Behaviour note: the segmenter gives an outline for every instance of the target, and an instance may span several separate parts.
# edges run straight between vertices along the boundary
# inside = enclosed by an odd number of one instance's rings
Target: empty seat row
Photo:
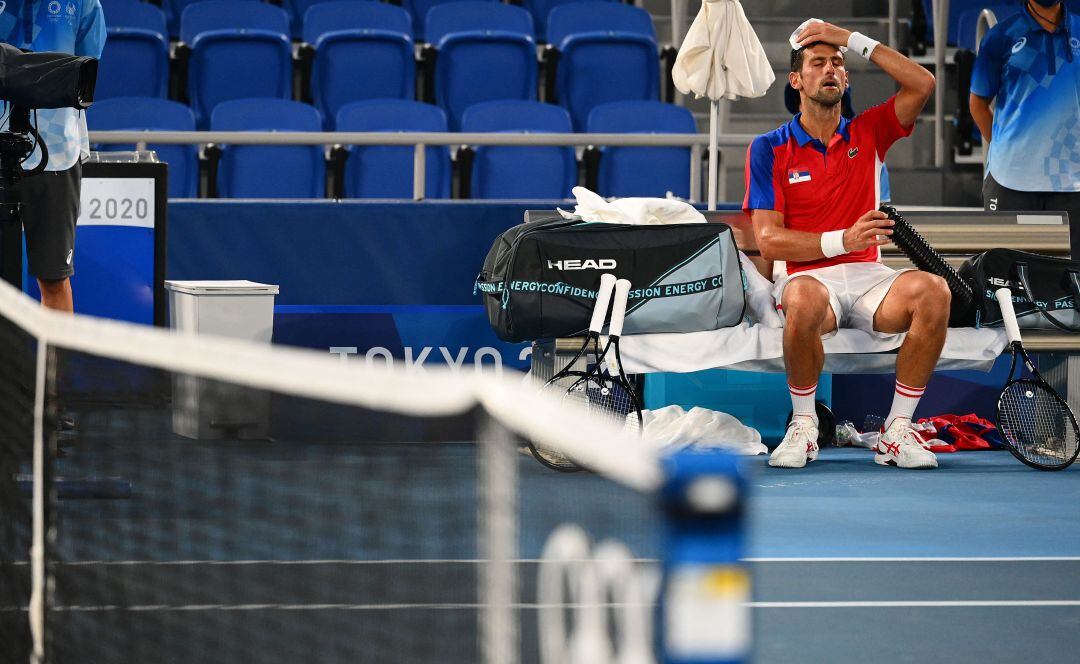
[[[431,8],[425,29],[432,46],[424,50],[426,63],[434,60],[430,98],[448,112],[451,129],[459,128],[464,108],[492,99],[537,99],[538,67],[531,15],[519,7],[478,0],[466,0]],[[196,114],[197,126],[206,127],[215,105],[228,99],[258,97],[292,98],[293,62],[285,12],[278,7],[249,0],[192,3],[184,11],[180,34],[186,55],[186,97]],[[313,5],[307,11],[303,35],[310,69],[310,99],[324,114],[329,130],[344,103],[369,98],[413,98],[416,86],[416,66],[409,14],[399,7],[361,0],[341,0]],[[554,7],[547,31],[555,44],[548,52],[555,83],[552,96],[569,110],[575,127],[582,129],[590,110],[598,104],[621,99],[657,99],[659,95],[659,54],[650,15],[637,7],[603,2],[584,2]],[[125,96],[165,96],[169,78],[168,48],[163,33],[163,17],[150,5],[132,0],[112,0],[131,10],[124,19],[129,27],[111,27],[101,68],[98,97]]]
[[[552,9],[560,5],[592,0],[521,0],[519,4],[530,13],[536,26],[537,35],[544,36],[548,16]],[[401,0],[393,4],[400,4],[403,9],[407,11],[416,29],[415,36],[423,40],[426,15],[432,7],[458,0]],[[299,37],[302,32],[305,13],[309,7],[325,0],[283,0],[272,4],[280,4],[288,14],[294,37]],[[186,6],[201,0],[164,0],[160,4],[163,13],[167,19],[171,37],[178,37],[181,17]],[[108,9],[114,0],[102,0],[103,5]],[[493,3],[500,0],[486,0]],[[374,0],[353,0],[357,1],[376,1]],[[602,1],[619,1],[617,0],[598,0]]]
[[[579,180],[574,148],[539,146],[480,146],[459,153],[471,197],[491,199],[562,199]],[[236,198],[324,198],[326,170],[323,146],[282,146],[236,145],[220,147],[220,158],[214,162],[217,195]],[[687,148],[610,147],[601,149],[596,185],[601,194],[619,196],[664,196],[668,190],[684,197],[689,194],[690,152]],[[351,198],[412,198],[414,148],[407,146],[353,146],[335,156],[342,164],[342,194]],[[448,122],[445,112],[436,106],[408,100],[384,99],[349,103],[338,112],[338,130],[356,132],[447,132]],[[297,102],[277,99],[246,99],[223,102],[212,113],[210,129],[221,131],[320,131],[323,123],[317,108]],[[192,110],[176,102],[155,98],[118,98],[95,103],[87,112],[90,130],[192,130],[196,124]],[[568,133],[572,127],[568,112],[561,107],[532,101],[498,100],[472,106],[463,113],[462,129],[469,132],[535,132]],[[684,108],[659,102],[614,102],[597,107],[590,115],[588,129],[601,133],[695,133],[693,114]],[[170,197],[195,197],[198,192],[198,148],[185,145],[150,145],[170,167]],[[450,198],[452,173],[451,154],[447,147],[427,147],[425,169],[427,198]],[[105,149],[127,149],[131,146],[101,146]]]

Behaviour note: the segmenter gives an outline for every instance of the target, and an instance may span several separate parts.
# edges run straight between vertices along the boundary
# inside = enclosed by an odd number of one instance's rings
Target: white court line
[[[286,566],[319,565],[347,565],[351,566],[401,564],[479,564],[489,562],[481,559],[395,559],[361,560],[329,559],[319,560],[255,560],[133,560],[119,561],[97,560],[58,562],[65,567],[90,566],[177,566],[196,565],[229,566],[278,565]],[[1007,556],[1003,557],[756,557],[740,559],[746,563],[865,563],[888,562],[933,563],[1060,562],[1080,562],[1080,556]],[[542,563],[543,559],[514,559],[514,563]],[[633,559],[637,564],[655,564],[659,559]],[[27,565],[27,561],[17,561],[14,565]]]
[[[931,562],[935,563],[944,562],[959,562],[963,563],[980,562],[1080,562],[1080,556],[1005,556],[1001,557],[804,557],[776,557],[744,558],[741,562],[754,563],[824,563],[847,562]]]
[[[400,564],[485,564],[491,561],[480,559],[388,559],[366,560],[326,559],[322,560],[166,560],[159,561],[151,560],[132,560],[120,561],[98,560],[74,561],[58,561],[57,564],[67,567],[92,566],[176,566],[198,565],[219,566],[244,566],[267,565],[295,566],[312,565],[339,565],[354,566]],[[542,559],[513,559],[513,563],[539,563],[550,562]],[[633,559],[634,564],[652,564],[659,563],[658,559]],[[586,560],[572,560],[569,562],[591,562],[591,558]],[[27,565],[27,561],[17,561],[14,565]]]
[[[751,602],[745,605],[752,608],[777,609],[862,608],[966,608],[989,607],[1063,607],[1080,606],[1080,600],[969,600],[947,601],[858,601],[784,602]]]
[[[76,605],[52,607],[51,611],[76,613],[121,611],[140,612],[176,611],[183,612],[206,611],[319,611],[324,610],[357,611],[412,610],[476,610],[485,606],[478,603],[454,603],[336,604],[332,603],[314,604],[267,604],[214,604],[168,605],[164,604],[123,606],[117,605]],[[744,606],[757,609],[809,609],[938,608],[1029,608],[1052,607],[1080,607],[1080,600],[968,600],[946,601],[921,600],[899,601],[872,601],[748,602]],[[561,608],[570,609],[588,606],[598,606],[609,608],[638,607],[654,607],[650,604],[603,603],[599,605],[571,603],[553,604],[527,603],[517,603],[510,606],[517,609]],[[4,611],[15,610],[26,611],[25,607],[3,607]]]

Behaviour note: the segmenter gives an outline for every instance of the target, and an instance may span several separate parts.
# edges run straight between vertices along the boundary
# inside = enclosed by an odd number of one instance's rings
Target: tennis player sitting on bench
[[[943,279],[923,271],[894,271],[882,264],[879,247],[889,241],[891,222],[879,208],[878,176],[886,151],[895,141],[910,134],[917,117],[935,88],[935,79],[930,72],[895,51],[863,35],[823,22],[809,24],[794,38],[800,47],[792,52],[789,84],[799,92],[802,112],[790,122],[753,140],[746,159],[747,192],[743,207],[751,217],[759,250],[766,259],[786,262],[786,274],[777,280],[773,294],[785,314],[784,355],[794,415],[782,442],[771,455],[770,466],[800,468],[818,456],[815,391],[824,360],[822,337],[833,336],[839,326],[856,328],[881,337],[907,332],[897,359],[894,401],[874,460],[879,464],[910,468],[936,468],[936,456],[920,444],[911,427],[911,419],[944,345],[951,295]],[[899,92],[883,104],[870,108],[849,121],[841,117],[841,99],[849,80],[842,45],[850,56],[865,56],[891,76],[900,86]]]

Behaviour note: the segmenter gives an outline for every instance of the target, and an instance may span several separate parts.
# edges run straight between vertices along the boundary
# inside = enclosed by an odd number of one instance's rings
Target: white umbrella
[[[674,64],[673,81],[677,89],[684,94],[692,93],[698,98],[705,96],[710,97],[709,210],[716,209],[718,109],[720,99],[756,98],[764,96],[775,78],[772,68],[739,0],[703,0],[701,8],[685,37]]]

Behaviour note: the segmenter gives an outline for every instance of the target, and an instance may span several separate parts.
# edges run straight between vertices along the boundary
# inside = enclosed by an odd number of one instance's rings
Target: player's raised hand
[[[814,22],[809,25],[796,37],[796,41],[801,48],[811,43],[818,42],[822,42],[839,47],[846,47],[852,31],[847,30],[826,22]]]
[[[844,248],[849,252],[860,251],[871,247],[884,245],[889,242],[893,231],[891,229],[894,223],[886,214],[878,210],[871,210],[860,217],[853,226],[844,231]]]

